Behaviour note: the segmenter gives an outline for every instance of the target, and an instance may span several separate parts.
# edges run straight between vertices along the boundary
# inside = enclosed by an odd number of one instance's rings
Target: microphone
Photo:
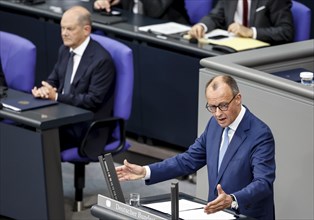
[[[171,212],[172,220],[178,220],[179,218],[179,197],[178,182],[175,182],[171,183]]]

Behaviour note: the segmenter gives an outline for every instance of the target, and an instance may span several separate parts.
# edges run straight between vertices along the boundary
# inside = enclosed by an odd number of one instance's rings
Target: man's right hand
[[[110,12],[111,10],[111,6],[112,6],[116,5],[120,3],[120,0],[96,0],[94,3],[94,8],[96,9],[103,10],[107,10],[105,11]]]
[[[140,179],[144,178],[146,174],[146,170],[144,167],[134,164],[129,163],[125,158],[124,163],[124,165],[120,166],[115,168],[119,181],[137,180]]]
[[[204,28],[203,26],[199,24],[195,24],[189,31],[188,34],[193,38],[199,39],[204,37],[205,33]]]
[[[253,36],[253,30],[250,28],[244,26],[238,23],[234,23],[230,24],[228,28],[228,32],[234,33],[236,35],[240,37],[248,38],[252,38]]]

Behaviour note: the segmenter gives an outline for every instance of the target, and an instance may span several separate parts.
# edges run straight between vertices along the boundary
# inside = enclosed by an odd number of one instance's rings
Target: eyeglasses
[[[215,113],[217,109],[217,107],[222,111],[227,111],[230,103],[231,103],[238,94],[234,95],[232,99],[227,103],[221,103],[217,106],[213,105],[208,105],[208,103],[206,103],[206,106],[205,106],[208,111],[212,113]]]

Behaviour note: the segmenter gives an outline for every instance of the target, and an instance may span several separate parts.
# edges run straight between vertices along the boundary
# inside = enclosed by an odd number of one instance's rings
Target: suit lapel
[[[223,131],[223,129],[219,126],[220,129],[218,130],[217,128],[217,132],[216,135],[213,136],[218,138],[214,138],[213,142],[212,143],[212,147],[206,149],[210,152],[207,152],[207,155],[210,155],[210,157],[209,161],[214,161],[211,163],[213,168],[212,167],[211,173],[212,171],[215,175],[216,177],[218,174],[218,164],[219,154],[221,139]]]
[[[228,19],[227,24],[226,22],[227,27],[232,23],[234,22],[234,16],[237,9],[237,7],[238,1],[228,1],[224,3],[229,5],[229,8],[227,12],[226,11],[226,16]]]
[[[250,27],[254,26],[255,20],[256,10],[258,6],[258,2],[260,1],[256,0],[251,0],[250,16],[249,19],[249,27]]]
[[[91,53],[92,49],[91,50],[92,44],[91,46],[92,40],[91,38],[91,42],[90,40],[89,44],[84,52],[78,67],[74,78],[72,83],[75,87],[80,80],[86,71],[93,59],[93,53]]]

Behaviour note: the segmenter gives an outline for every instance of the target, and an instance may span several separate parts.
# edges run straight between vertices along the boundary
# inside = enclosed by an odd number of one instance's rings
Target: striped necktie
[[[243,26],[244,26],[248,27],[248,0],[242,0],[243,2],[243,23],[242,21]]]

